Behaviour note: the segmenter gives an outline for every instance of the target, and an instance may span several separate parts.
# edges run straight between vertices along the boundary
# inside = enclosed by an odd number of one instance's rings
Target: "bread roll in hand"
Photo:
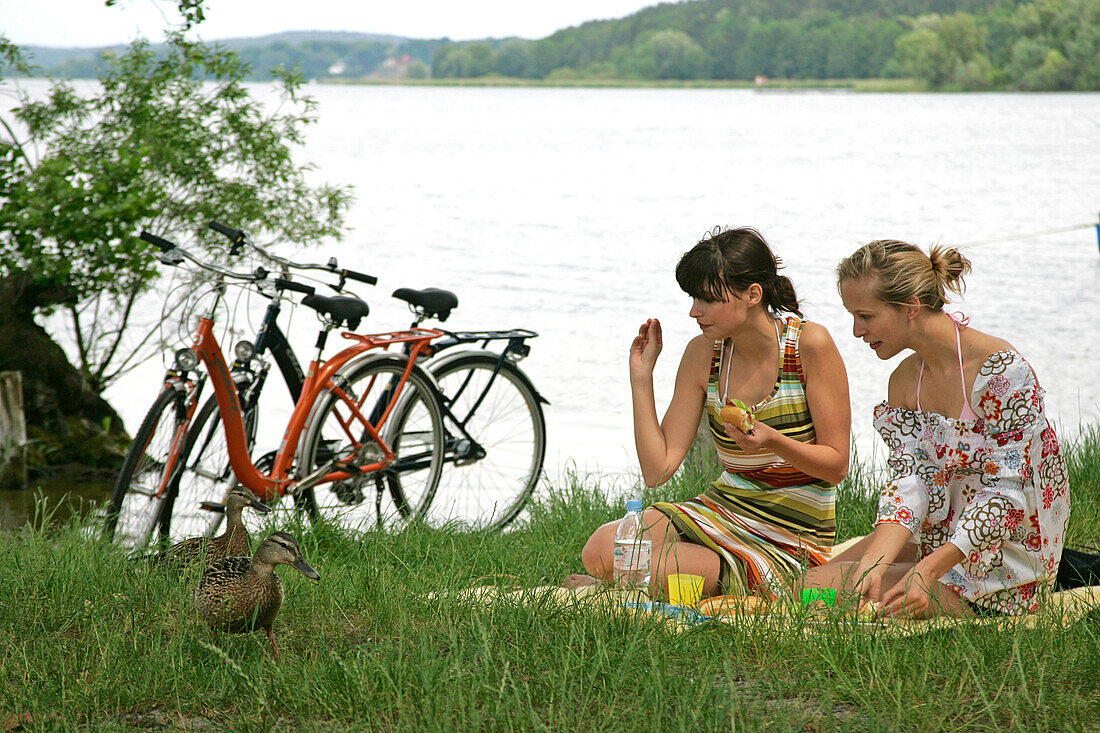
[[[753,430],[755,422],[755,418],[752,412],[742,401],[734,399],[727,399],[726,405],[721,408],[720,415],[722,420],[727,423],[733,424],[747,434],[751,434]]]

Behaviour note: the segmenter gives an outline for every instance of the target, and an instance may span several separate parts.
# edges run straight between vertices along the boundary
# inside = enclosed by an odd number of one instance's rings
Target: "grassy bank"
[[[320,83],[341,85],[502,87],[600,88],[757,89],[764,92],[773,91],[822,90],[862,92],[916,92],[927,91],[927,85],[919,79],[830,79],[818,80],[796,79],[770,79],[764,87],[757,86],[754,81],[736,80],[657,80],[589,78],[560,78],[532,79],[492,76],[471,78],[411,79],[360,78],[356,79],[323,79]]]
[[[323,579],[316,584],[282,567],[288,599],[275,627],[284,659],[274,662],[262,634],[221,638],[220,648],[192,617],[190,595],[195,579],[134,570],[115,548],[82,539],[78,525],[48,532],[30,529],[0,537],[0,730],[147,729],[280,730],[806,730],[974,730],[1095,730],[1100,708],[1094,685],[1100,667],[1100,611],[1068,628],[943,630],[908,639],[890,639],[853,628],[817,637],[761,626],[704,626],[676,635],[654,623],[632,623],[596,612],[574,613],[548,607],[503,605],[479,609],[451,600],[429,600],[430,593],[467,587],[483,576],[509,574],[525,585],[545,584],[579,570],[578,550],[592,527],[620,515],[623,503],[602,496],[598,476],[544,490],[524,526],[504,534],[483,535],[421,530],[371,534],[358,542],[328,531],[293,528]],[[1100,432],[1092,431],[1069,451],[1075,497],[1070,544],[1100,538]],[[873,513],[873,475],[858,467],[843,488],[839,505],[841,538],[866,531]],[[707,466],[690,466],[662,496],[690,497],[713,472]]]

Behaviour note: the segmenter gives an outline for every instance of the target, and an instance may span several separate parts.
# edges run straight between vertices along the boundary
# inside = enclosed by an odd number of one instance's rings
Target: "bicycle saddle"
[[[369,312],[369,306],[363,301],[357,298],[348,296],[334,296],[328,297],[316,294],[307,295],[302,301],[302,304],[328,317],[338,325],[346,322],[347,326],[352,330],[357,329],[362,318],[366,317]]]
[[[449,316],[452,309],[458,306],[458,298],[453,292],[435,288],[428,288],[421,290],[417,290],[409,288],[400,288],[393,293],[393,297],[403,300],[416,307],[423,309],[428,317],[436,318],[441,321],[445,321]]]

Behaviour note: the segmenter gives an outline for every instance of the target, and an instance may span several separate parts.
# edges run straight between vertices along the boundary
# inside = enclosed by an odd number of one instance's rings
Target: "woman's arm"
[[[896,584],[882,595],[880,614],[884,616],[897,616],[917,618],[927,618],[941,610],[935,607],[935,584],[953,567],[965,558],[964,552],[948,541],[920,561]]]
[[[659,321],[652,319],[641,327],[631,349],[630,372],[635,439],[643,480],[650,488],[665,483],[676,471],[689,450],[697,432],[706,395],[706,380],[714,344],[701,336],[692,340],[686,348],[677,374],[673,398],[662,421],[657,420],[653,382],[653,368],[661,349],[661,334]]]
[[[912,537],[912,532],[904,526],[891,523],[878,523],[873,531],[870,544],[860,559],[854,575],[855,587],[862,600],[878,602],[883,596],[882,581],[887,569],[894,563],[901,551]]]
[[[793,439],[760,422],[751,436],[728,424],[727,432],[744,450],[757,450],[767,448],[802,472],[833,484],[840,483],[848,473],[849,461],[851,412],[847,378],[844,364],[836,346],[827,330],[818,324],[807,322],[800,339],[800,350],[807,402],[813,420],[816,442],[809,445]]]
[[[960,550],[964,557],[962,564],[967,571],[980,576],[990,572],[1001,549],[1014,533],[1026,526],[1028,506],[1052,507],[1056,497],[1033,497],[1030,502],[1024,492],[1039,492],[1034,475],[1034,465],[1057,443],[1031,445],[1036,436],[1048,428],[1043,409],[1043,392],[1030,366],[1015,352],[989,358],[980,370],[975,391],[982,395],[974,408],[984,416],[984,445],[974,455],[968,468],[981,475],[980,484],[962,511],[949,541]],[[1054,550],[1043,548],[1043,540],[1037,526],[1024,542],[1034,541],[1040,557],[1049,556]]]

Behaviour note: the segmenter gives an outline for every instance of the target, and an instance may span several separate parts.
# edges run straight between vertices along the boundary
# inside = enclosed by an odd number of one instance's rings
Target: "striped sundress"
[[[660,502],[653,506],[669,517],[683,539],[709,547],[721,557],[720,587],[727,594],[770,594],[786,587],[791,579],[806,568],[826,562],[835,537],[835,485],[800,472],[770,451],[745,452],[725,434],[720,416],[719,375],[724,344],[719,341],[715,343],[708,385],[706,405],[709,426],[724,473],[703,494],[682,503]],[[752,408],[757,420],[765,423],[789,437],[805,443],[815,443],[815,431],[806,398],[799,349],[802,320],[789,316],[779,342],[782,356],[781,365],[773,391]]]

